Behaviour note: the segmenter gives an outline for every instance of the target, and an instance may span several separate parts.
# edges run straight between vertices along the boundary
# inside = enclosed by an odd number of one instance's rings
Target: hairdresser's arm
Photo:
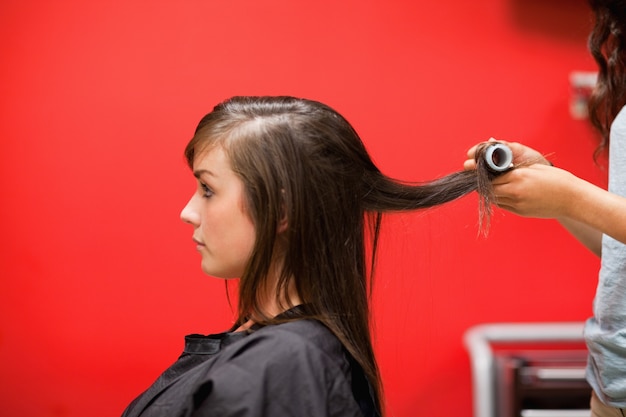
[[[564,228],[586,247],[600,258],[602,249],[602,234],[599,230],[577,221],[566,218],[559,219],[559,221]]]
[[[605,233],[622,242],[626,242],[626,199],[610,193],[561,169],[537,163],[529,166],[522,166],[495,179],[493,183],[498,206],[522,216],[540,218],[555,218],[574,236],[583,244],[598,256],[601,254],[601,234]]]

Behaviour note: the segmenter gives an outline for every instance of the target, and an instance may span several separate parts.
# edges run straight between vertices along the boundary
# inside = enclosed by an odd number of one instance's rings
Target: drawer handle
[[[585,380],[585,368],[539,368],[536,372],[537,378],[544,380]]]
[[[526,410],[521,410],[521,417],[588,417],[592,414],[590,410],[578,409],[550,410],[543,410],[530,409]]]

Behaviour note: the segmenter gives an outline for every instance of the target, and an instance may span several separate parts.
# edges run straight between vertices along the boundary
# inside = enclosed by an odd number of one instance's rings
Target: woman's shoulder
[[[351,367],[347,355],[338,339],[322,324],[313,320],[300,319],[292,321],[263,327],[224,349],[207,374],[202,386],[208,387],[201,396],[200,390],[193,396],[203,410],[211,410],[210,415],[264,415],[360,416],[360,411],[352,391]],[[251,414],[251,410],[258,410]]]
[[[263,337],[268,337],[292,341],[297,343],[322,342],[327,342],[331,344],[339,343],[338,339],[326,326],[317,320],[309,319],[297,319],[287,322],[274,325],[264,326],[252,333],[251,336],[257,335]]]
[[[291,321],[274,325],[265,326],[253,332],[248,336],[239,341],[238,346],[234,346],[233,355],[237,356],[246,351],[250,354],[262,356],[266,363],[270,363],[273,357],[279,358],[283,364],[290,359],[294,360],[305,357],[309,358],[314,357],[321,363],[334,362],[342,368],[346,362],[345,351],[341,343],[333,333],[324,325],[318,321],[307,319],[298,319]]]
[[[349,388],[351,384],[351,365],[349,356],[341,343],[329,329],[318,321],[306,319],[298,319],[284,323],[265,326],[253,332],[249,335],[224,349],[212,367],[211,375],[217,379],[221,374],[232,381],[235,374],[239,375],[241,384],[259,385],[259,380],[272,384],[276,381],[288,382],[294,387],[298,385],[304,386],[320,384],[329,387],[343,386]]]

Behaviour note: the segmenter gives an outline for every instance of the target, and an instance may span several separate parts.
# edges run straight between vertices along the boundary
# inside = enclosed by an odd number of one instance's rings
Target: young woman
[[[609,149],[609,186],[607,192],[563,170],[554,167],[536,151],[517,143],[509,143],[514,155],[514,164],[521,166],[493,181],[493,190],[498,206],[524,216],[558,219],[573,235],[600,257],[602,263],[594,305],[594,316],[587,321],[584,333],[589,351],[587,378],[593,389],[591,407],[593,416],[626,416],[626,108],[626,0],[591,0],[590,4],[595,16],[595,24],[589,39],[589,48],[599,67],[598,82],[590,102],[590,118],[601,134],[601,141],[598,151]],[[465,163],[466,170],[474,167],[475,148],[471,148]]]
[[[389,211],[412,210],[442,204],[476,189],[475,172],[460,172],[427,184],[405,184],[384,176],[373,163],[356,132],[341,115],[320,102],[289,97],[235,97],[216,106],[200,122],[184,153],[197,182],[197,189],[180,215],[191,227],[204,273],[224,279],[238,279],[238,308],[236,324],[228,332],[208,336],[188,335],[183,354],[153,385],[127,408],[123,417],[148,416],[378,416],[383,414],[382,387],[370,337],[368,299],[382,214]]]

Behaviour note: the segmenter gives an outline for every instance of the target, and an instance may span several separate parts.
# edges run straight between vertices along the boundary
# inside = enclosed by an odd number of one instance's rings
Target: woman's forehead
[[[213,144],[212,146],[204,146],[194,153],[193,168],[194,172],[201,170],[214,172],[225,169],[231,169],[231,164],[227,154],[222,146]]]

